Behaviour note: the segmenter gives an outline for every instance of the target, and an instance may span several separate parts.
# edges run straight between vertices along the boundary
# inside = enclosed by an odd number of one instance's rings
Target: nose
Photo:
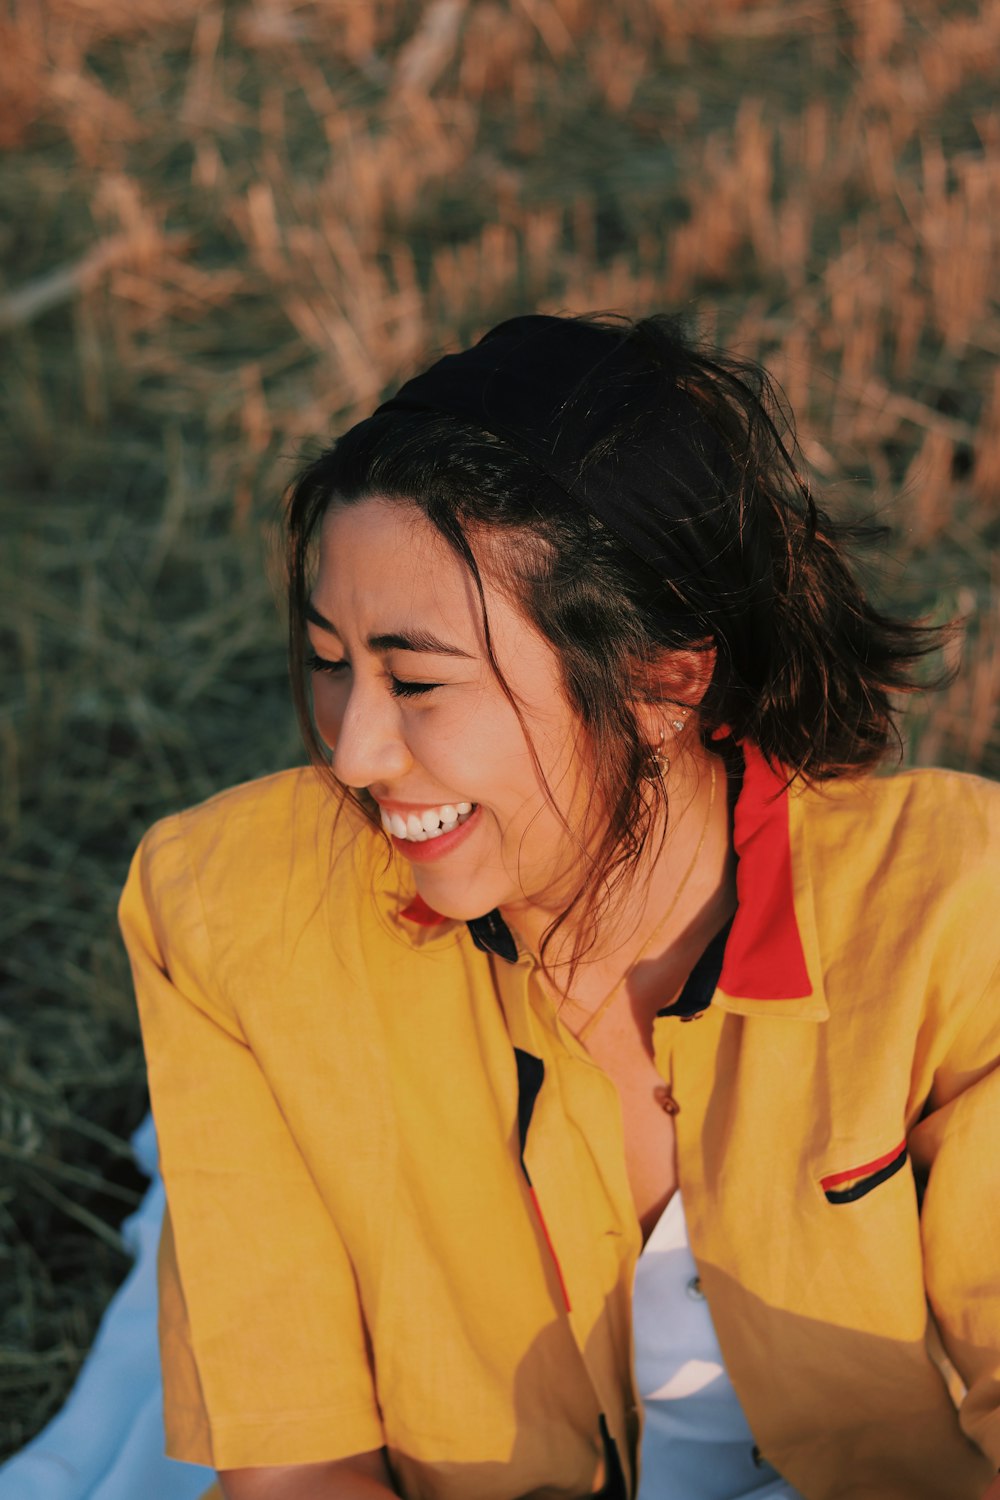
[[[354,683],[348,696],[338,723],[332,726],[333,736],[324,735],[332,749],[331,768],[338,779],[345,785],[359,790],[380,783],[391,783],[406,773],[412,764],[412,757],[402,731],[398,706],[395,701],[383,693],[368,691],[360,684]]]

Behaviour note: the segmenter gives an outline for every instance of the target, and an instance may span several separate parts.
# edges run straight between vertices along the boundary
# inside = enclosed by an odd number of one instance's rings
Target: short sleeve
[[[236,1007],[223,991],[180,818],[157,825],[142,843],[133,863],[118,913],[134,976],[168,1206],[160,1253],[160,1329],[168,1454],[176,1458],[220,1468],[326,1461],[381,1447],[383,1437],[355,1278],[348,1254],[239,1023]]]
[[[921,1216],[927,1293],[944,1348],[966,1388],[959,1411],[963,1431],[1000,1466],[1000,1135],[1000,969],[996,970],[984,992],[968,1004],[938,1072],[930,1108],[911,1135],[910,1145],[916,1167],[928,1175]]]

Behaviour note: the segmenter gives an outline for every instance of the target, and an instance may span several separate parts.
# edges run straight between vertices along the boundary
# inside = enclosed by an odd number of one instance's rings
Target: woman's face
[[[398,855],[411,861],[419,895],[440,914],[468,920],[501,906],[513,917],[526,905],[546,912],[560,910],[578,886],[583,869],[583,841],[594,841],[593,779],[580,722],[566,700],[554,649],[482,573],[494,654],[521,713],[520,720],[488,663],[476,588],[465,566],[416,506],[372,498],[329,512],[322,528],[319,570],[307,623],[313,653],[314,712],[319,733],[332,751],[332,767],[340,782],[374,797]]]

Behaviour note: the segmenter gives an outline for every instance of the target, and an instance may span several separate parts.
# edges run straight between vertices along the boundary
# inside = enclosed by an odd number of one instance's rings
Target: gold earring
[[[659,739],[651,754],[656,776],[663,782],[670,771],[670,758],[664,748],[666,737],[665,727],[661,724]],[[677,737],[686,729],[686,721],[689,710],[681,708],[678,712],[680,717],[670,719],[670,726]]]
[[[664,749],[665,737],[665,728],[661,725],[659,741],[652,752],[652,758],[657,778],[662,782],[670,772],[670,758]]]

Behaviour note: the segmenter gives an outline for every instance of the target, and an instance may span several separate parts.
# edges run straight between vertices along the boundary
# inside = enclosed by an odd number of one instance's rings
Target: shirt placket
[[[634,1385],[631,1316],[631,1282],[641,1242],[626,1171],[620,1104],[613,1084],[560,1022],[534,977],[532,960],[522,956],[515,965],[498,967],[498,983],[512,1045],[521,1054],[519,1072],[534,1094],[522,1118],[523,1163],[548,1253],[553,1259],[568,1322],[626,1476],[633,1471],[639,1421]]]

